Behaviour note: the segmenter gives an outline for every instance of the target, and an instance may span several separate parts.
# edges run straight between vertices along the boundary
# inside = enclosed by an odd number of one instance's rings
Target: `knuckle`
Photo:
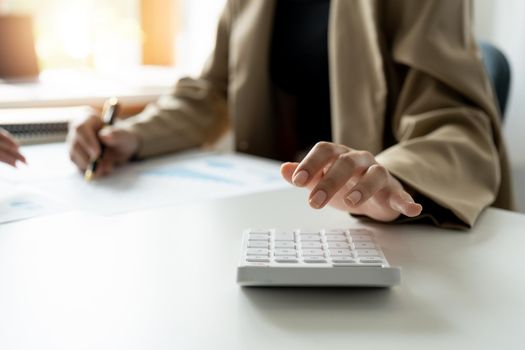
[[[331,193],[336,192],[338,183],[336,179],[332,177],[325,177],[319,184],[318,186],[319,188],[324,190],[328,193]]]
[[[355,156],[352,152],[349,152],[339,155],[339,160],[348,165],[351,167],[355,167],[356,165],[356,161]]]
[[[76,133],[82,133],[85,127],[84,124],[80,123],[79,124],[73,125],[73,128]]]
[[[324,141],[320,141],[319,143],[318,141],[314,147],[316,150],[324,152],[333,152],[333,144],[329,142]]]
[[[387,178],[389,173],[387,169],[383,166],[379,164],[373,164],[369,169],[370,173],[377,177],[382,178],[380,179],[385,179]]]
[[[75,141],[71,150],[71,153],[76,155],[80,153],[82,148],[81,147],[80,143],[77,141],[76,143]]]
[[[371,161],[375,159],[373,154],[371,152],[364,150],[359,150],[361,151],[356,151],[356,154],[360,157],[368,161]]]

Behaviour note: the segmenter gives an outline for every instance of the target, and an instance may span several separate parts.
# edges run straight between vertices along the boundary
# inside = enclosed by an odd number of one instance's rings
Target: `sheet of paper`
[[[65,210],[66,206],[65,205],[43,194],[19,185],[15,185],[0,183],[0,223],[6,223],[31,218],[37,216],[54,213]]]
[[[0,179],[14,186],[25,186],[45,195],[58,203],[65,203],[67,208],[82,210],[103,214],[113,214],[162,206],[180,205],[197,201],[278,189],[289,185],[279,175],[279,162],[243,155],[194,152],[154,159],[148,161],[133,163],[117,169],[111,176],[88,183],[83,180],[82,174],[69,162],[65,145],[51,144],[52,145],[30,146],[22,149],[28,161],[28,166],[16,171],[1,168]]]

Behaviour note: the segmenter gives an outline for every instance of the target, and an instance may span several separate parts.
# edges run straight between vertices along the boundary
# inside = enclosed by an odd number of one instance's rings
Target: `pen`
[[[102,113],[102,121],[105,127],[106,126],[112,125],[115,119],[119,109],[119,103],[117,98],[113,97],[106,101],[103,108]],[[97,168],[98,164],[101,160],[104,154],[105,145],[101,143],[101,151],[99,157],[95,160],[90,163],[86,170],[84,174],[84,179],[87,181],[91,181],[93,178]]]

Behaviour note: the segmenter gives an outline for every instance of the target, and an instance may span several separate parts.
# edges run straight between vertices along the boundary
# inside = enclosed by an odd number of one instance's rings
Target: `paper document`
[[[280,176],[278,162],[245,155],[193,152],[159,158],[141,162],[131,163],[118,169],[109,177],[97,179],[92,182],[85,182],[82,175],[68,159],[66,147],[63,143],[23,147],[22,151],[26,157],[29,165],[18,170],[13,170],[3,167],[0,171],[0,180],[7,186],[23,186],[50,199],[55,210],[59,210],[61,203],[65,208],[89,211],[102,214],[113,214],[162,206],[178,205],[210,199],[240,195],[283,188],[288,185]],[[5,201],[0,194],[0,202]]]
[[[64,210],[65,206],[54,200],[42,194],[22,186],[2,183],[0,183],[0,223],[16,221],[42,215],[49,214]]]

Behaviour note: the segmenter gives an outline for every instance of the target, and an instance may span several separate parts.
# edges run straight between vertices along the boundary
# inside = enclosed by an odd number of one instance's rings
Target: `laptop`
[[[32,20],[30,16],[14,15],[0,15],[0,79],[6,82],[18,82],[33,81],[38,79],[39,69],[35,47]]]

